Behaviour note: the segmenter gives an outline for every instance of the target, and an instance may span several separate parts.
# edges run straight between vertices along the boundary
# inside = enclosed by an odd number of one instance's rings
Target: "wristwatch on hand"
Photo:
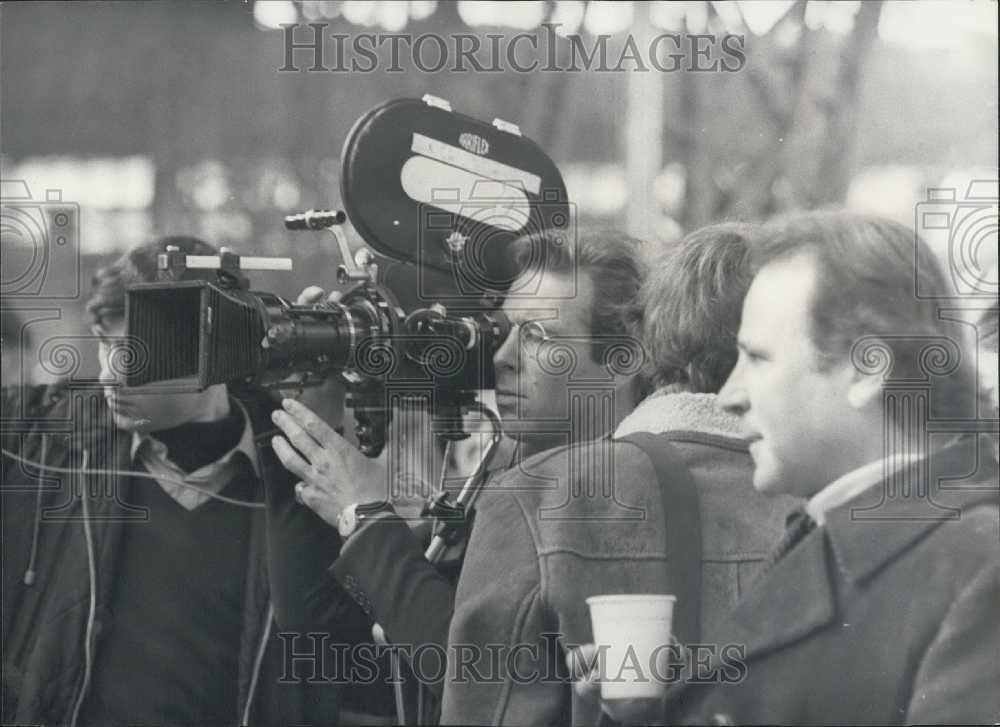
[[[337,528],[340,535],[345,540],[359,529],[366,522],[378,514],[384,512],[394,512],[392,505],[384,501],[348,505],[337,517]]]

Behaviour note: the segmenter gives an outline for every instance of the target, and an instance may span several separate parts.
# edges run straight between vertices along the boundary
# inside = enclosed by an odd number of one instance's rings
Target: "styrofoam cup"
[[[602,700],[660,698],[666,687],[661,671],[653,663],[671,643],[672,616],[676,597],[672,595],[640,594],[595,595],[586,599],[590,611],[595,645],[602,654],[600,679]]]

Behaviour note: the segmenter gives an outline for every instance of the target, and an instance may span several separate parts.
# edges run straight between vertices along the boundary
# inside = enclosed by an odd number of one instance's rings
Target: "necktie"
[[[814,529],[817,525],[816,521],[808,514],[803,506],[791,512],[786,519],[786,529],[781,539],[771,552],[766,560],[763,568],[764,572],[768,571],[782,558],[786,555]]]

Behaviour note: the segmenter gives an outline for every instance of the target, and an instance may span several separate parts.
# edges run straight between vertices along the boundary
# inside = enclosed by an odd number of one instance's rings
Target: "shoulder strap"
[[[652,463],[659,482],[663,509],[667,552],[670,559],[670,581],[676,597],[673,618],[673,633],[682,644],[696,643],[701,637],[702,544],[699,500],[694,480],[681,455],[674,446],[661,435],[638,431],[621,439],[643,450]]]

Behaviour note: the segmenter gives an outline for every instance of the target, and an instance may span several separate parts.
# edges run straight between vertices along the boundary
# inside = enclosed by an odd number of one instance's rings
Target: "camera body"
[[[928,190],[928,199],[916,206],[915,230],[927,242],[927,248],[917,247],[917,266],[941,264],[936,260],[925,260],[920,257],[929,249],[943,255],[949,286],[944,290],[927,290],[922,276],[917,275],[917,296],[923,298],[995,298],[1000,290],[995,268],[998,237],[998,180],[972,180],[963,199],[958,198],[956,188],[937,188]]]
[[[187,256],[170,248],[158,258],[158,282],[130,286],[126,296],[127,336],[142,343],[144,365],[129,370],[125,384],[133,386],[178,379],[194,381],[200,389],[221,382],[280,388],[318,383],[334,373],[345,381],[361,450],[372,457],[382,451],[392,407],[389,389],[429,401],[447,437],[461,438],[461,410],[474,402],[477,391],[494,387],[492,357],[510,332],[510,324],[499,309],[500,297],[516,280],[534,279],[514,270],[509,247],[514,240],[552,227],[566,231],[567,245],[574,240],[564,185],[555,164],[513,125],[497,120],[491,125],[455,113],[434,98],[391,101],[367,113],[355,124],[345,144],[341,191],[347,213],[313,210],[285,218],[287,229],[331,232],[343,257],[337,280],[353,283],[338,301],[300,306],[270,292],[250,291],[243,272],[253,268],[290,266],[291,262],[271,258],[245,259],[224,248],[218,257]],[[398,294],[381,280],[374,256],[364,249],[352,255],[340,226],[347,218],[375,251],[417,270],[419,295],[400,306]],[[216,270],[216,281],[185,279],[191,266]]]
[[[390,414],[384,391],[389,383],[426,395],[453,420],[458,418],[455,410],[468,402],[469,392],[492,387],[492,355],[509,333],[509,324],[499,311],[455,315],[439,304],[405,313],[390,290],[370,279],[359,281],[337,301],[298,305],[270,292],[249,291],[240,256],[224,249],[218,257],[189,256],[170,248],[158,257],[158,282],[132,285],[127,292],[125,318],[130,344],[138,349],[126,357],[137,362],[124,371],[128,387],[176,380],[191,381],[199,390],[219,382],[266,388],[284,388],[320,383],[329,375],[340,374],[347,385],[349,405],[354,409],[360,449],[373,457],[383,449]],[[186,279],[188,262],[216,266],[217,280]]]

